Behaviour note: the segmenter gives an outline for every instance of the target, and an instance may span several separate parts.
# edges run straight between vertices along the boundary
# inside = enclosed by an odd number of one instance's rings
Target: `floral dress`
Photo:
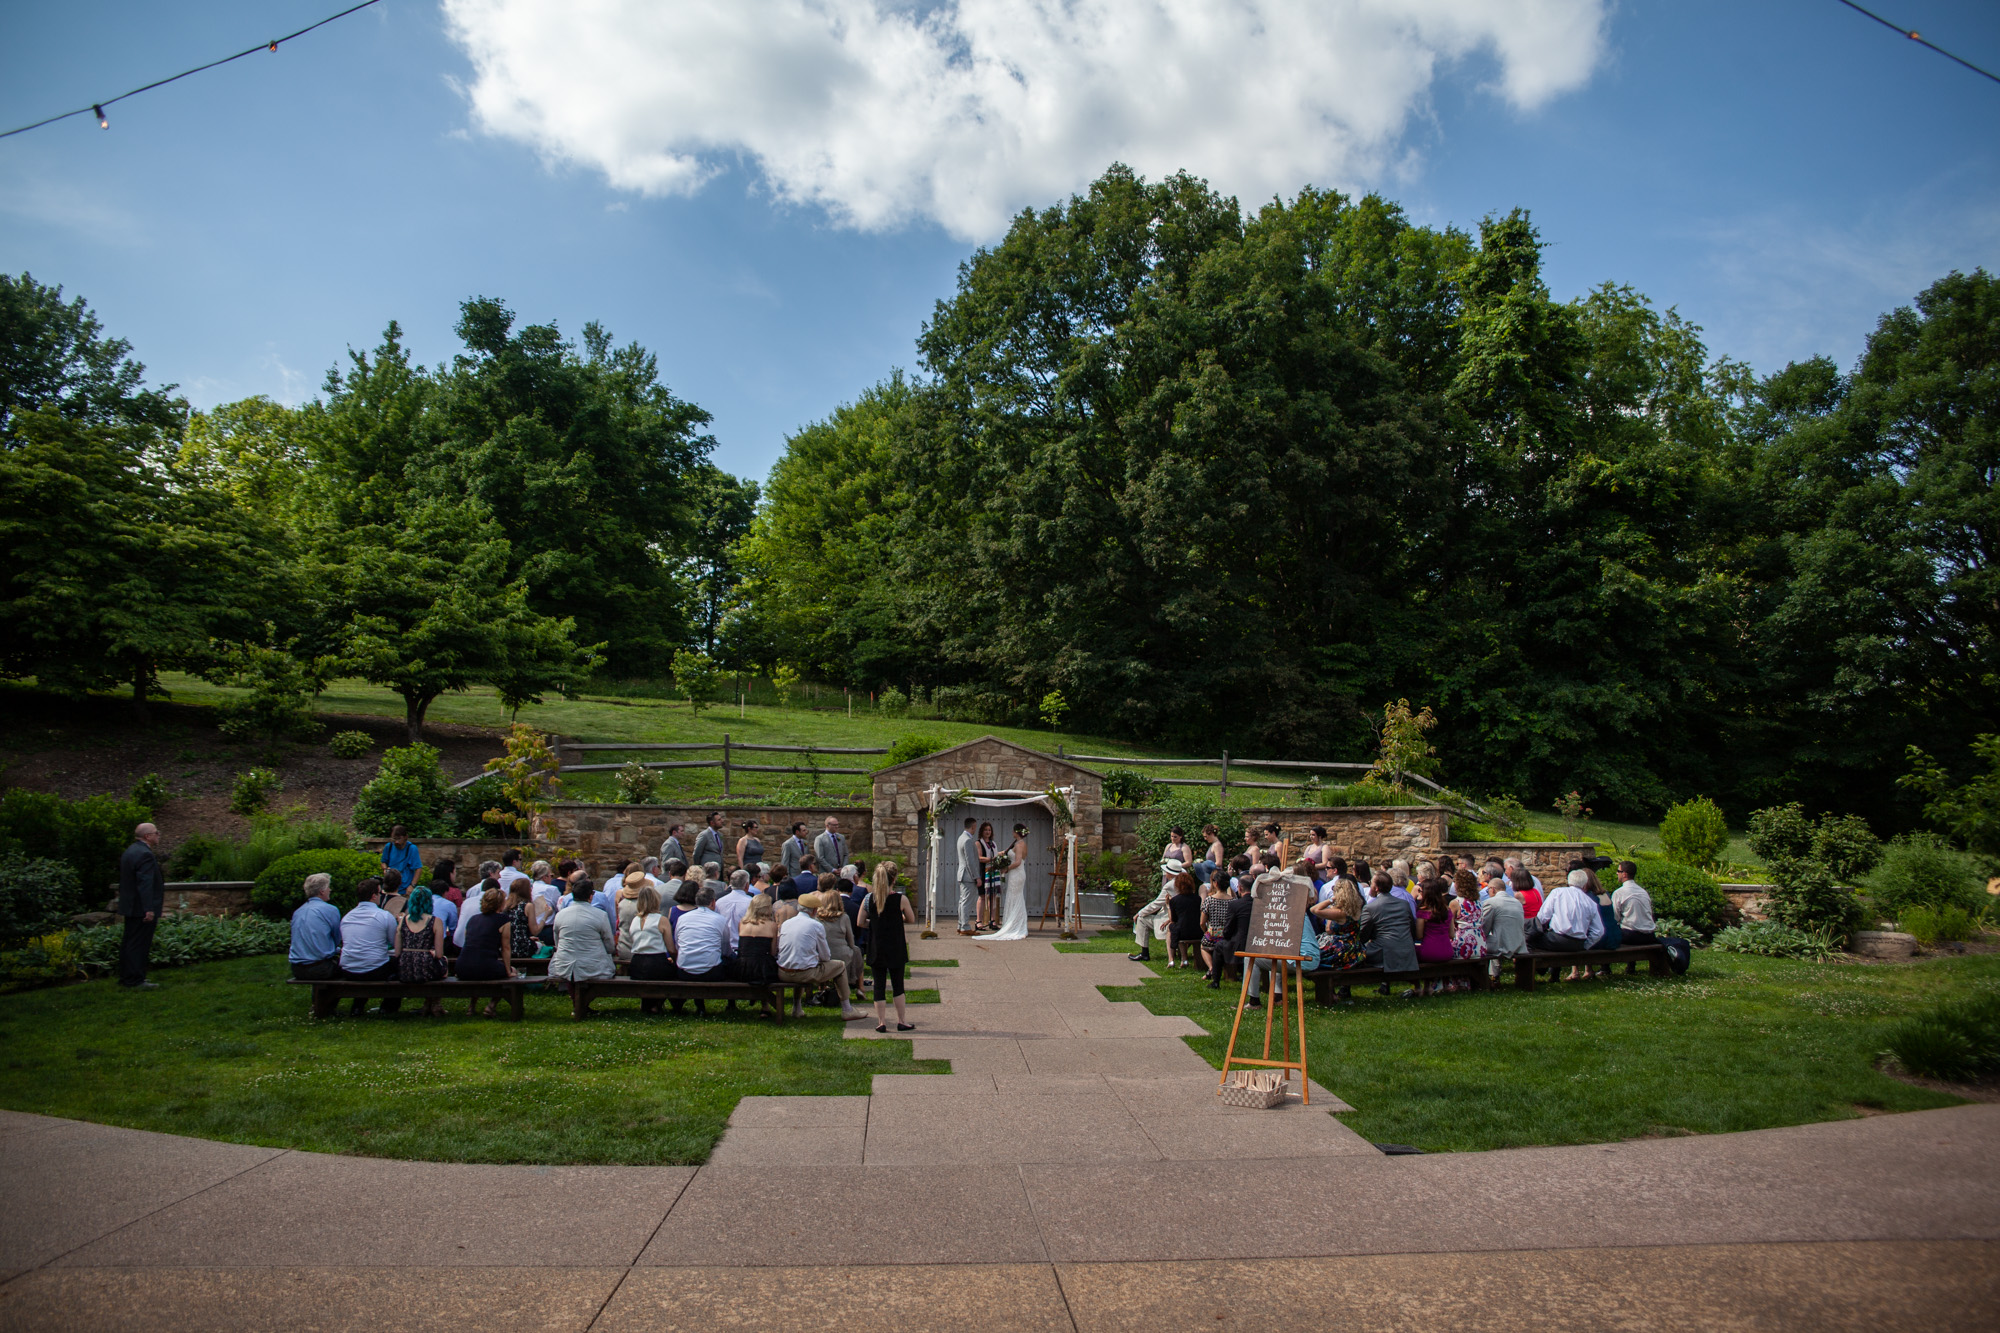
[[[1480,912],[1477,904],[1463,899],[1454,899],[1450,907],[1454,922],[1453,955],[1461,959],[1478,959],[1488,956],[1487,942],[1482,929]]]
[[[1315,918],[1315,924],[1322,968],[1341,970],[1358,966],[1365,958],[1364,945],[1360,938],[1358,924],[1351,920],[1329,921]]]
[[[430,951],[434,941],[433,932],[439,928],[436,916],[427,918],[421,930],[412,931],[406,918],[398,924],[399,950],[397,956],[398,980],[405,984],[425,984],[444,980],[444,961]]]
[[[532,932],[528,909],[525,904],[516,904],[508,916],[512,926],[510,937],[510,956],[514,959],[525,959],[534,957],[541,943]]]

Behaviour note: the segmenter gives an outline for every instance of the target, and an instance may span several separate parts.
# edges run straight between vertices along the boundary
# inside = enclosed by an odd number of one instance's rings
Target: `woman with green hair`
[[[404,912],[399,919],[394,952],[399,980],[405,984],[427,984],[443,980],[445,972],[443,951],[444,933],[439,919],[434,913],[434,897],[430,888],[419,886],[409,893]],[[442,1016],[442,999],[435,997],[425,998],[424,1015]]]

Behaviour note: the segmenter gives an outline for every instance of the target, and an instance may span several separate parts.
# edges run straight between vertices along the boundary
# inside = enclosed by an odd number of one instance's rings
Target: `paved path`
[[[1146,975],[1116,955],[1057,955],[1044,940],[989,946],[952,937],[922,950],[963,964],[934,972],[944,1003],[917,1008],[916,1054],[952,1059],[950,1076],[878,1076],[871,1097],[745,1099],[710,1164],[697,1168],[508,1167],[405,1163],[269,1150],[0,1112],[0,1329],[633,1329],[1166,1330],[1257,1325],[1374,1329],[1458,1327],[1973,1328],[2000,1324],[2000,1104],[1742,1134],[1466,1155],[1384,1158],[1328,1114],[1331,1093],[1273,1112],[1225,1112],[1212,1103],[1213,1072],[1178,1039],[1192,1024],[1105,1000],[1095,987]]]

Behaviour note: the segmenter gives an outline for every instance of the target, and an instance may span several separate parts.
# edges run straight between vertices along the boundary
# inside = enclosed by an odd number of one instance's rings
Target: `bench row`
[[[778,980],[767,984],[738,982],[700,982],[619,977],[578,982],[552,981],[543,975],[523,975],[503,980],[479,981],[444,980],[425,984],[383,980],[292,980],[289,984],[311,987],[311,1012],[319,1019],[332,1016],[342,998],[506,999],[512,1020],[523,1018],[524,992],[531,986],[552,985],[570,992],[573,1019],[587,1018],[591,999],[606,996],[635,997],[639,999],[753,1001],[767,1008],[782,1025],[790,998],[802,1004],[807,995],[820,988],[820,983]]]

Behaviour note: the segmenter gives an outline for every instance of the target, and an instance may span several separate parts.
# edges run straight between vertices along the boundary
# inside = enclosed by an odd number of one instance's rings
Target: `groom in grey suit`
[[[975,933],[971,928],[979,885],[978,846],[976,832],[976,818],[969,817],[964,820],[964,830],[957,840],[958,910],[958,934],[969,935]]]

